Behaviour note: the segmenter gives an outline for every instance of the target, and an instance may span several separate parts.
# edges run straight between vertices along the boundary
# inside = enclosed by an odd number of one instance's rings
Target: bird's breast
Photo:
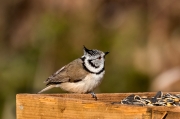
[[[104,75],[105,71],[104,71],[99,74],[95,74],[89,73],[85,78],[78,82],[69,82],[61,83],[60,86],[61,88],[69,92],[80,93],[87,93],[93,91],[101,82]]]

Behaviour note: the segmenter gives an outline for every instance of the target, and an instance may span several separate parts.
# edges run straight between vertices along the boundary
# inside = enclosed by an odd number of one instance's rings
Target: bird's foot
[[[91,92],[92,98],[95,98],[93,99],[97,100],[96,94],[93,92]]]

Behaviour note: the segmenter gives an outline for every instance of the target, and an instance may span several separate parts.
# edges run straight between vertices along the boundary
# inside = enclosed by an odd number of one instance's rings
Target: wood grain
[[[169,119],[173,117],[179,118],[178,115],[180,115],[180,107],[165,107],[161,106],[157,107],[153,106],[143,106],[145,107],[138,106],[134,106],[118,104],[116,103],[112,104],[112,102],[120,102],[120,100],[126,97],[131,94],[136,94],[142,96],[146,96],[151,97],[156,94],[152,92],[146,92],[144,93],[117,93],[97,94],[98,99],[96,102],[93,98],[92,99],[90,94],[17,94],[16,97],[16,109],[17,119],[60,119],[58,118],[65,119],[84,119],[138,119]]]

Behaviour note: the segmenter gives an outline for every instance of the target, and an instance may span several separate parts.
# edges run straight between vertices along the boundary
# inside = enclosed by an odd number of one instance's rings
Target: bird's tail
[[[54,88],[56,86],[54,85],[50,85],[38,92],[38,94],[39,94],[50,89]]]

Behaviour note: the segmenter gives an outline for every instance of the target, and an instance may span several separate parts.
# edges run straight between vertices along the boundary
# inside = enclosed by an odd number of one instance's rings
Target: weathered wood
[[[161,106],[159,107],[151,106],[153,107],[147,106],[142,107],[140,106],[133,106],[118,104],[112,104],[112,102],[118,102],[132,93],[111,93],[109,94],[97,94],[98,99],[96,102],[93,98],[92,99],[90,94],[17,94],[16,97],[16,109],[17,119],[45,119],[72,118],[74,119],[81,118],[93,119],[91,118],[108,119],[162,119],[169,119],[173,117],[180,118],[180,107],[165,107]],[[150,97],[155,95],[155,93],[148,92],[146,93],[133,93],[142,96],[146,96]]]

